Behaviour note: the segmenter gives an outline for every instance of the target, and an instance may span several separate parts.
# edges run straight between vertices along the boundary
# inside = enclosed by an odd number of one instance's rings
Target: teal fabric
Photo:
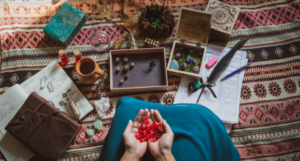
[[[204,160],[211,161],[236,161],[240,160],[239,154],[237,150],[234,146],[221,120],[212,112],[207,108],[203,106],[194,104],[187,104],[165,105],[138,100],[130,97],[122,97],[117,104],[117,109],[108,134],[105,141],[101,154],[100,161],[115,161],[120,160],[125,150],[122,135],[128,123],[129,119],[134,120],[140,109],[157,109],[170,126],[175,136],[172,148],[172,153],[177,161],[200,161]],[[148,149],[146,153],[141,160],[154,160]]]
[[[73,39],[85,23],[87,21],[87,17],[85,13],[67,3],[64,3],[60,8],[57,13],[53,16],[47,25],[43,30],[43,31],[48,38],[58,43],[58,44],[67,46]]]

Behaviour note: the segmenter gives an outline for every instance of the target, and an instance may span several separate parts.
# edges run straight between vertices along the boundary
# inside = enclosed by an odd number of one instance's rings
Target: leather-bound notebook
[[[54,106],[51,102],[47,101],[38,95],[37,93],[33,92],[29,96],[20,109],[8,124],[5,129],[12,135],[20,141],[23,145],[31,150],[40,160],[47,161],[53,161],[58,160],[63,153],[77,134],[81,128],[81,126],[67,115]]]

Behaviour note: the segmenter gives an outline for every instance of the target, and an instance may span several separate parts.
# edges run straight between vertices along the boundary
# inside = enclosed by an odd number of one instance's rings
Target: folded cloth
[[[25,102],[20,109],[13,118],[8,124],[5,129],[12,135],[25,145],[25,147],[29,148],[32,152],[36,154],[39,159],[45,161],[54,161],[59,159],[62,154],[66,149],[77,134],[81,128],[81,126],[67,115],[61,111],[49,102],[42,98],[37,93],[33,92],[29,96]]]

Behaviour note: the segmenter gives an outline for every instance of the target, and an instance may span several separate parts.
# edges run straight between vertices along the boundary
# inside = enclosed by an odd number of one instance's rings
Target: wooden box
[[[211,32],[211,36],[221,41],[227,42],[229,39],[235,25],[235,23],[239,15],[240,10],[238,7],[229,5],[225,3],[215,0],[210,0],[207,6],[206,11],[211,12],[213,13],[212,20]]]
[[[133,49],[117,50],[110,50],[110,89],[112,93],[119,92],[139,92],[148,91],[146,92],[153,91],[166,91],[168,87],[167,75],[166,66],[165,56],[165,52],[164,48],[146,48],[142,49],[137,49],[131,50]],[[156,66],[151,69],[148,67],[150,60],[156,60]],[[129,65],[129,70],[126,72],[123,71],[123,65]],[[120,62],[118,63],[115,62],[116,57],[120,57]],[[124,57],[128,57],[128,61],[126,64],[124,61]],[[135,63],[134,67],[131,68],[130,65],[131,62]],[[117,67],[121,68],[121,72],[116,72]],[[123,84],[119,83],[121,79],[125,80]],[[124,78],[128,74],[128,81]]]
[[[195,73],[172,69],[170,67],[173,56],[180,46],[189,48],[198,51],[203,51],[202,60],[204,59],[206,51],[206,47],[208,40],[210,32],[212,17],[212,13],[208,12],[202,11],[186,8],[181,8],[175,38],[171,52],[167,68],[168,74],[182,76],[190,78],[199,79],[200,77],[201,71],[204,65],[203,60],[202,62],[199,67],[199,73]],[[181,68],[180,65],[179,68]]]

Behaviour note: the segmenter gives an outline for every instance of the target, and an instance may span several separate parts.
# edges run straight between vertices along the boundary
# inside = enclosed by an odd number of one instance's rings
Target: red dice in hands
[[[146,142],[149,138],[151,142],[154,142],[159,139],[164,132],[164,130],[161,124],[162,123],[160,123],[156,121],[153,122],[151,126],[149,123],[149,119],[150,120],[148,117],[143,120],[144,123],[141,123],[140,128],[139,126],[138,133],[134,136],[141,142]]]

